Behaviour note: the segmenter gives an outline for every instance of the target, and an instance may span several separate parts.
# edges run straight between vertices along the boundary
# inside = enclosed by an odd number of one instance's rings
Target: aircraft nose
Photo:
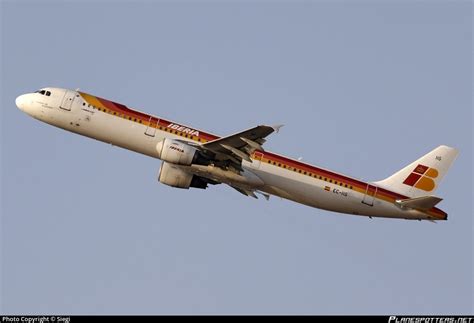
[[[26,95],[24,94],[19,96],[18,96],[15,101],[17,107],[21,110],[23,110],[25,108],[26,104]]]

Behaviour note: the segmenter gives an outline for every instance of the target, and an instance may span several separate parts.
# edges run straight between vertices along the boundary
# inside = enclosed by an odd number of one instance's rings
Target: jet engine
[[[156,148],[158,153],[158,157],[162,160],[171,163],[175,164],[188,166],[192,164],[194,160],[198,158],[199,154],[197,149],[183,142],[167,138],[157,144]]]
[[[159,182],[160,182],[166,185],[178,188],[189,189],[190,187],[194,187],[203,189],[207,188],[207,181],[201,177],[188,173],[183,170],[178,166],[168,162],[163,161],[161,166],[160,171],[158,178]]]

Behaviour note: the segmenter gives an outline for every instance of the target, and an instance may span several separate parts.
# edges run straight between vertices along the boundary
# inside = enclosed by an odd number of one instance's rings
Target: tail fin
[[[381,181],[374,183],[379,186],[412,198],[430,195],[436,190],[441,180],[447,172],[449,168],[458,155],[457,149],[442,145],[432,151],[404,168],[393,175]]]

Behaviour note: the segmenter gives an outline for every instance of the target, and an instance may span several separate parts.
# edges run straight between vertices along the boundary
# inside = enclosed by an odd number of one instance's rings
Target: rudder
[[[391,176],[381,181],[373,183],[379,186],[412,198],[430,195],[436,190],[440,182],[458,155],[458,150],[454,148],[442,145],[422,157]]]

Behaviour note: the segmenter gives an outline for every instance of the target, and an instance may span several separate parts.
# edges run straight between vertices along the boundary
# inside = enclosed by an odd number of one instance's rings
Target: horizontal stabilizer
[[[424,196],[422,197],[412,198],[408,199],[398,200],[396,202],[402,209],[407,208],[416,209],[420,210],[425,211],[430,209],[440,202],[442,199],[438,197],[432,196]]]

